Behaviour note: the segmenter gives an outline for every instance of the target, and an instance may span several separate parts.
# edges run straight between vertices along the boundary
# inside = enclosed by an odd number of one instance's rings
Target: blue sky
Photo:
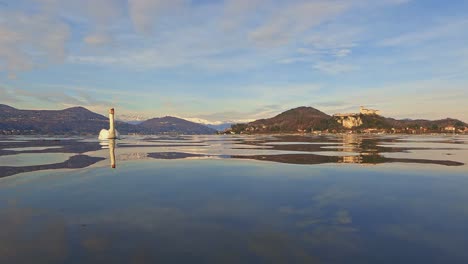
[[[79,105],[104,114],[109,107],[116,107],[118,115],[150,117],[169,115],[207,120],[212,123],[226,121],[245,121],[272,116],[290,108],[304,105],[312,106],[330,114],[357,111],[360,105],[381,109],[384,115],[399,118],[444,118],[449,116],[468,122],[468,2],[460,0],[443,1],[435,0],[291,0],[287,1],[271,0],[59,0],[0,0],[0,103],[28,109],[58,109]]]

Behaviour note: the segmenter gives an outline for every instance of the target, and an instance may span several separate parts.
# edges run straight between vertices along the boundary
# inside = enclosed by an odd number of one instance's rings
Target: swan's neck
[[[114,114],[110,113],[112,114],[109,114],[109,118],[110,126],[109,133],[112,138],[116,137],[115,136],[114,118]]]

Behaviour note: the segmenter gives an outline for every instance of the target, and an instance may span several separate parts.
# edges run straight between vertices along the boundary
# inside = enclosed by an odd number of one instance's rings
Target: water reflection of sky
[[[384,136],[368,135],[306,136],[286,135],[286,136],[137,136],[130,136],[116,142],[114,149],[116,162],[129,162],[133,160],[152,159],[221,159],[237,159],[310,165],[325,164],[342,164],[381,165],[390,163],[394,166],[400,166],[404,164],[425,164],[430,167],[437,166],[450,166],[457,170],[466,170],[467,166],[468,144],[465,143],[467,136],[406,136],[388,135]],[[18,173],[48,169],[93,167],[108,166],[110,154],[108,148],[94,138],[45,138],[23,137],[10,137],[0,143],[0,176],[10,176]]]
[[[0,164],[7,164],[12,165],[16,167],[38,165],[50,163],[55,163],[62,162],[66,160],[71,156],[70,154],[56,153],[43,153],[39,154],[29,153],[24,153],[20,154],[3,156],[0,156]]]
[[[296,165],[297,160],[322,160],[321,152],[330,153],[330,148],[321,148],[320,139],[309,137],[286,138],[288,142],[319,142],[311,147],[276,144],[273,149],[263,149],[268,142],[280,142],[281,138],[256,138],[204,137],[186,138],[193,141],[192,146],[155,146],[145,143],[142,147],[136,144],[140,139],[127,139],[102,147],[94,140],[80,141],[34,142],[29,145],[59,145],[63,148],[28,149],[15,152],[3,151],[0,158],[24,154],[41,156],[51,151],[67,151],[61,161],[51,159],[46,162],[60,162],[72,159],[65,155],[80,155],[80,159],[71,161],[76,167],[50,168],[11,175],[0,179],[0,263],[153,263],[157,262],[226,263],[468,263],[468,225],[468,181],[466,165],[450,166],[431,162],[444,160],[462,161],[468,157],[464,146],[450,146],[452,155],[442,155],[448,150],[409,148],[395,138],[351,138],[331,137],[329,141],[338,142],[360,159],[350,159],[347,164],[339,156],[328,158],[326,163]],[[114,152],[118,168],[109,169],[109,155]],[[401,162],[376,158],[382,152]],[[5,146],[0,150],[27,147],[23,145]],[[269,156],[279,154],[279,163]],[[84,156],[89,157],[80,169]],[[245,145],[253,148],[236,149]],[[374,159],[365,160],[368,154]]]
[[[30,147],[14,148],[5,148],[2,150],[19,151],[32,151],[37,150],[39,151],[44,150],[58,148],[62,148],[59,146],[55,146],[53,147]]]

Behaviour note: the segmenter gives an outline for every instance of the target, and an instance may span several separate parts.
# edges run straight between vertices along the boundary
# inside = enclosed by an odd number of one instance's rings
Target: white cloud
[[[0,10],[0,15],[3,19],[0,20],[0,63],[4,62],[3,70],[13,74],[18,71],[22,71],[45,65],[48,63],[61,62],[65,57],[66,44],[70,34],[70,29],[66,24],[41,14],[28,15],[20,12],[10,13]]]
[[[15,96],[14,92],[9,89],[5,88],[7,87],[0,86],[0,97],[1,99],[0,104],[11,103],[16,103],[21,101],[20,99]]]
[[[87,36],[83,39],[85,43],[92,45],[102,45],[107,44],[112,42],[112,38],[108,35],[104,34],[100,34],[94,33],[96,34],[91,34]]]
[[[249,35],[250,39],[262,46],[273,46],[286,44],[303,32],[332,19],[346,10],[349,6],[343,2],[333,1],[302,1],[281,7],[273,12],[269,18],[259,27],[252,31]]]
[[[175,11],[182,9],[187,5],[187,1],[183,0],[128,0],[129,12],[135,28],[138,31],[143,33],[150,34],[154,27],[154,23],[162,16],[174,15]]]
[[[235,110],[231,111],[226,111],[208,114],[203,115],[199,115],[198,119],[205,120],[211,124],[214,124],[214,122],[221,124],[224,123],[245,123],[257,120],[263,118],[267,118],[272,117],[287,109],[282,106],[276,105],[265,105],[260,107],[255,108],[250,111]]]
[[[284,58],[277,61],[277,63],[284,64],[290,64],[304,62],[310,62],[311,60],[305,57],[292,57],[288,58]]]
[[[188,66],[204,70],[239,71],[275,63],[286,64],[296,62],[304,62],[312,60],[299,52],[291,56],[291,48],[286,45],[258,46],[258,41],[248,38],[266,29],[271,21],[279,21],[275,16],[280,16],[280,22],[286,26],[278,28],[280,35],[294,33],[290,37],[299,43],[304,42],[304,50],[309,49],[318,54],[337,57],[344,57],[349,55],[354,44],[353,38],[356,30],[349,30],[330,28],[326,29],[329,34],[334,34],[334,37],[322,38],[327,32],[314,31],[316,38],[310,37],[310,34],[299,34],[312,28],[316,25],[334,18],[339,13],[344,12],[346,5],[336,1],[327,2],[323,1],[296,1],[278,6],[270,0],[240,1],[229,0],[223,5],[216,4],[206,8],[189,7],[185,1],[177,1],[170,5],[164,1],[153,2],[137,0],[131,0],[129,4],[133,22],[137,29],[147,34],[142,46],[140,38],[135,46],[107,54],[99,54],[73,55],[69,57],[69,62],[85,64],[120,65],[134,69],[169,68]],[[177,26],[159,27],[156,31],[152,32],[153,27],[158,20],[177,10],[184,13],[185,8],[191,8],[188,16]],[[172,9],[168,14],[160,14],[161,10],[151,15],[144,13],[159,8],[163,10]],[[259,26],[252,29],[252,19],[258,20]],[[232,17],[234,24],[223,24]],[[140,9],[145,9],[143,13],[136,12]],[[190,25],[185,23],[191,21]],[[224,31],[228,28],[229,32]]]
[[[49,53],[45,58],[59,58],[60,62],[64,57],[70,35],[74,34],[72,40],[81,39],[87,45],[105,45],[109,49],[87,49],[73,43],[68,62],[105,65],[118,64],[137,69],[150,68],[168,68],[189,65],[198,69],[238,70],[276,63],[287,63],[313,61],[317,58],[308,58],[310,54],[294,53],[297,47],[324,56],[344,57],[352,54],[352,49],[356,44],[354,31],[348,27],[338,30],[329,26],[338,16],[361,4],[364,0],[345,1],[341,0],[296,0],[281,2],[270,0],[227,0],[223,2],[210,2],[199,5],[186,0],[84,0],[80,1],[36,0],[40,7],[39,15],[51,25],[38,28],[41,23],[33,23],[23,26],[28,32],[23,33],[10,23],[2,29],[3,21],[8,21],[10,16],[18,18],[16,14],[5,12],[4,20],[0,19],[0,59],[0,70],[8,67],[16,71],[30,69],[37,65],[37,56],[25,51],[32,48],[15,48],[25,44],[33,46],[32,50],[41,48],[41,41],[55,43],[54,48],[47,48],[47,53],[40,49],[35,55]],[[2,45],[1,39],[8,39],[9,43],[19,38],[22,44]],[[33,32],[52,32],[46,35],[34,35]],[[145,33],[140,38],[137,33]],[[70,30],[68,24],[74,25]],[[316,28],[325,24],[324,28]],[[39,45],[35,45],[38,38]]]
[[[114,52],[109,55],[91,55],[69,56],[69,61],[73,63],[108,65],[117,65],[139,70],[144,69],[173,68],[183,66],[191,66],[197,69],[218,70],[244,70],[249,68],[262,62],[262,60],[257,61],[253,60],[254,56],[261,56],[261,53],[252,54],[250,53],[243,53],[236,56],[224,56],[225,53],[233,52],[237,52],[242,46],[235,37],[225,36],[222,38],[213,38],[212,31],[215,25],[202,28],[196,26],[183,28],[176,31],[162,32],[159,35],[158,41],[147,39],[147,47],[141,48],[130,48],[118,52]]]
[[[338,23],[331,23],[324,27],[320,30],[314,31],[310,34],[304,37],[304,46],[302,52],[310,52],[312,51],[316,53],[336,53],[336,51],[347,51],[347,50],[351,51],[351,49],[358,45],[359,39],[361,39],[364,34],[365,29],[358,27],[349,25],[345,25]]]
[[[468,28],[468,19],[457,20],[443,21],[443,23],[421,31],[413,32],[406,33],[395,37],[385,39],[377,43],[382,46],[389,46],[412,45],[417,45],[427,41],[430,41],[440,39],[444,39],[450,36],[457,37]]]
[[[40,8],[43,14],[46,14],[50,16],[57,17],[61,16],[70,19],[87,20],[92,23],[93,29],[102,29],[107,27],[112,23],[121,18],[124,12],[121,0],[78,0],[80,1],[72,0],[34,0],[40,3]]]
[[[385,0],[387,3],[392,4],[405,4],[410,2],[411,1],[413,0]]]
[[[334,55],[337,57],[345,57],[351,54],[352,51],[349,49],[340,49],[336,51],[335,51]]]
[[[84,7],[84,14],[89,16],[96,24],[97,28],[103,27],[107,27],[114,22],[120,18],[124,12],[121,5],[120,6],[120,1],[116,0],[82,0],[76,3]]]
[[[44,0],[36,0],[38,7],[36,12],[32,13],[27,9],[7,8],[0,10],[0,71],[6,71],[12,77],[18,72],[46,66],[51,63],[62,63],[67,55],[67,46],[72,34],[72,29],[66,21],[73,21],[73,23],[88,25],[85,29],[95,32],[84,37],[83,41],[88,44],[99,45],[110,43],[112,39],[108,32],[111,24],[117,20],[123,12],[118,0],[102,0],[96,1],[92,0],[74,1]],[[19,1],[19,5],[29,4]]]
[[[226,0],[223,10],[222,15],[222,20],[221,25],[223,29],[229,31],[237,29],[248,21],[256,11],[257,11],[263,6],[270,4],[267,0]]]
[[[200,5],[192,3],[188,0],[129,0],[124,2],[117,0],[87,0],[79,1],[37,0],[43,6],[43,17],[67,27],[62,18],[78,26],[79,30],[72,33],[80,38],[84,44],[105,46],[109,49],[73,49],[67,62],[85,64],[122,65],[134,69],[168,68],[188,65],[198,69],[238,71],[278,62],[284,64],[299,62],[309,63],[317,60],[316,56],[345,57],[351,55],[359,31],[342,26],[336,26],[334,20],[346,11],[356,6],[362,5],[363,0],[344,1],[340,0],[327,1],[323,0],[296,0],[281,2],[270,0],[229,0],[222,2],[211,2]],[[13,65],[18,70],[31,68],[31,54],[15,52],[6,65]],[[62,51],[62,59],[66,49],[62,47],[53,52]],[[144,33],[141,37],[134,33]],[[14,39],[15,35],[7,38]]]
[[[27,104],[35,109],[39,107],[43,108],[54,109],[58,106],[60,108],[76,106],[82,106],[97,110],[95,109],[105,110],[108,106],[112,104],[111,100],[98,99],[93,95],[87,92],[81,90],[67,89],[63,86],[50,89],[41,89],[37,91],[22,89],[23,88],[11,87],[8,88],[0,86],[0,97],[4,103],[8,103],[27,102]]]
[[[319,62],[314,65],[314,69],[318,70],[324,73],[333,75],[351,72],[359,69],[359,67],[355,65],[347,64],[336,62],[329,62],[321,61],[323,62]]]

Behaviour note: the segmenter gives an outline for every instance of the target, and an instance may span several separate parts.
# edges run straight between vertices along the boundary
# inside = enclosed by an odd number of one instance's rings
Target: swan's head
[[[110,114],[114,114],[114,108],[111,108],[109,111]]]

